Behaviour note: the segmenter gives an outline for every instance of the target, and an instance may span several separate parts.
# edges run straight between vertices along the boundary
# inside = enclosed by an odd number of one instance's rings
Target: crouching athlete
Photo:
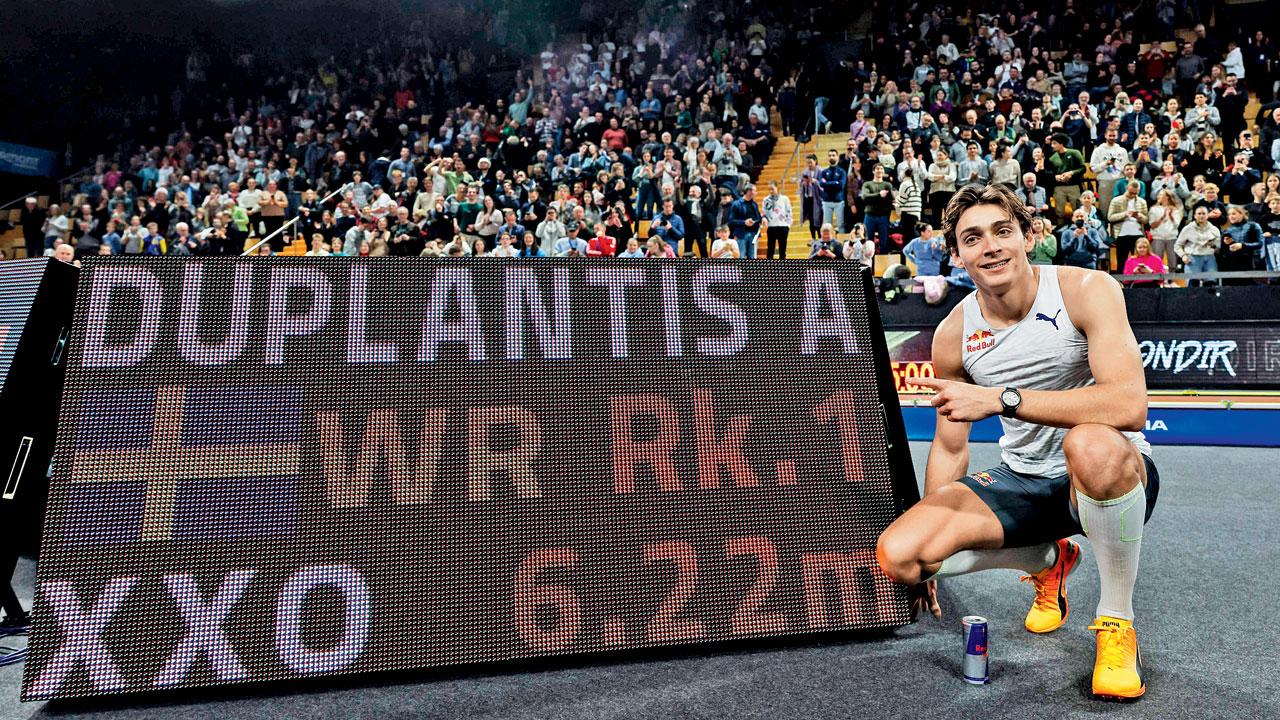
[[[977,286],[936,329],[932,352],[936,378],[915,381],[936,390],[937,429],[927,462],[924,498],[883,531],[876,553],[882,569],[897,582],[918,586],[916,603],[941,618],[936,595],[937,579],[994,568],[1020,569],[1034,586],[1036,596],[1024,624],[1030,632],[1048,633],[1062,626],[1069,617],[1067,581],[1080,559],[1081,548],[1068,537],[1083,533],[1094,550],[1101,580],[1100,600],[1090,629],[1096,631],[1096,660],[1092,678],[1093,695],[1107,699],[1135,699],[1146,692],[1132,603],[1144,525],[1158,496],[1159,477],[1143,433],[1148,399],[1139,349],[1127,319],[1121,285],[1105,272],[1029,263],[1031,214],[1011,190],[996,185],[964,187],[944,210],[943,229],[953,265],[966,269]],[[1000,414],[1002,464],[968,475],[970,423]]]

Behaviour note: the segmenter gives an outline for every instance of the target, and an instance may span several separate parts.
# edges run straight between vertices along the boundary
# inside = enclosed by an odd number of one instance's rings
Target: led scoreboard
[[[908,623],[907,594],[878,570],[873,551],[878,534],[917,497],[885,342],[867,273],[855,264],[690,261],[304,258],[185,259],[89,258],[82,270],[36,591],[35,622],[23,689],[25,700],[435,666],[840,630],[886,628]]]

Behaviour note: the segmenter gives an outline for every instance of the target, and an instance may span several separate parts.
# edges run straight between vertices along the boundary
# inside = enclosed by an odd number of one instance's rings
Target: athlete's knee
[[[1134,482],[1140,478],[1135,451],[1127,439],[1113,427],[1097,424],[1078,425],[1067,432],[1063,442],[1063,449],[1072,480],[1076,487],[1095,499],[1106,499],[1119,496],[1131,489]]]
[[[883,532],[877,542],[876,553],[877,560],[883,572],[890,578],[899,583],[911,585],[919,583],[921,579],[922,567],[919,555],[919,543],[908,534],[892,526]]]

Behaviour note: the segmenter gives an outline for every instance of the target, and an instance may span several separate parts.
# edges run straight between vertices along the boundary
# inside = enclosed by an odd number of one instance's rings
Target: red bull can
[[[965,681],[971,684],[986,684],[990,682],[989,669],[989,653],[987,620],[979,616],[964,616],[962,620],[965,648],[963,663],[963,676]]]

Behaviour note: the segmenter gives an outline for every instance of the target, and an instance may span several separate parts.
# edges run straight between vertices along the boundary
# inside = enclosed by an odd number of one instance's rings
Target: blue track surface
[[[1280,410],[1250,409],[1238,409],[1160,408],[1154,407],[1149,410],[1145,435],[1153,445],[1187,445],[1265,447],[1280,447]],[[915,441],[932,441],[935,423],[935,413],[932,407],[904,407],[903,412],[908,438]],[[1001,434],[999,418],[990,418],[972,426],[971,440],[977,442],[995,442]]]

